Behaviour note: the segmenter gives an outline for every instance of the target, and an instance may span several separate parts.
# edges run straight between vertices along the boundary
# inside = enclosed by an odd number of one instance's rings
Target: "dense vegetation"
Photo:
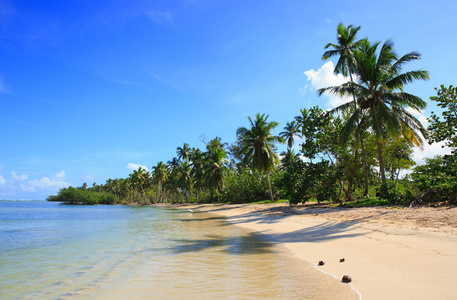
[[[412,94],[404,92],[404,86],[418,80],[425,80],[429,78],[428,72],[423,70],[401,71],[406,64],[421,57],[419,53],[411,52],[400,57],[395,53],[392,41],[372,43],[367,39],[357,40],[356,35],[361,28],[339,24],[337,28],[337,44],[327,44],[323,59],[338,57],[334,73],[346,75],[350,80],[342,85],[328,87],[318,90],[319,94],[330,93],[351,99],[328,113],[317,107],[303,108],[277,137],[272,131],[280,124],[268,120],[268,115],[258,113],[254,118],[248,117],[249,127],[238,127],[237,132],[237,141],[230,145],[224,143],[217,137],[209,141],[202,141],[205,145],[204,149],[192,148],[186,143],[177,148],[176,156],[166,163],[158,162],[149,172],[141,168],[134,171],[126,179],[108,179],[105,184],[62,189],[57,196],[49,196],[48,201],[60,201],[72,204],[90,204],[184,202],[200,203],[207,202],[247,203],[256,201],[286,199],[292,204],[314,201],[330,201],[335,203],[408,204],[436,203],[457,204],[457,150],[457,92],[454,86],[437,88],[437,96],[431,97],[443,110],[442,119],[432,111],[427,131],[411,112],[423,110],[427,104],[424,100]],[[417,166],[404,177],[400,176],[401,171],[409,170],[416,164],[411,158],[414,146],[423,146],[424,138],[430,143],[443,142],[453,150],[450,155],[427,159],[425,165]],[[287,151],[277,155],[276,143],[287,143]],[[298,140],[299,152],[293,149]]]

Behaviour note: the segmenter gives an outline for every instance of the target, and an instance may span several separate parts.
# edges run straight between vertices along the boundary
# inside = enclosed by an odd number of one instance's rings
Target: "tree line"
[[[192,148],[186,143],[177,148],[176,156],[167,162],[158,162],[150,172],[142,168],[132,172],[128,178],[108,179],[105,184],[62,189],[57,196],[50,196],[47,200],[71,203],[136,203],[217,202],[244,203],[269,199],[273,201],[280,199],[288,200],[292,204],[314,201],[391,203],[396,204],[439,202],[453,204],[457,203],[457,165],[456,155],[457,109],[456,90],[453,86],[436,88],[437,96],[429,98],[443,109],[442,119],[432,111],[427,130],[413,114],[426,108],[426,101],[404,90],[405,86],[419,80],[429,80],[429,73],[424,70],[402,71],[409,62],[420,59],[420,54],[414,51],[401,56],[397,55],[392,41],[371,43],[367,38],[356,40],[360,27],[340,23],[337,28],[337,42],[326,44],[323,61],[333,57],[339,58],[333,72],[348,77],[349,81],[338,86],[325,87],[317,91],[319,95],[328,93],[348,98],[349,101],[329,111],[324,111],[318,107],[305,108],[288,123],[278,135],[272,134],[279,124],[264,114],[248,117],[248,126],[236,129],[237,140],[229,145],[217,137],[209,141],[203,141],[204,149]],[[400,178],[401,170],[408,170],[416,164],[412,159],[413,147],[424,145],[425,139],[430,143],[443,142],[452,149],[452,154],[425,160],[425,165],[415,167],[407,176]],[[276,147],[277,143],[287,143],[287,150],[278,155]]]

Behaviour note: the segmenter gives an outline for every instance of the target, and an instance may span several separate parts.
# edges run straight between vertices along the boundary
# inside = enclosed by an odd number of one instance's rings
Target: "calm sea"
[[[72,206],[40,201],[0,201],[0,299],[229,299],[345,299],[358,297],[346,286],[318,272],[307,263],[295,257],[282,245],[258,234],[230,224],[223,218],[216,215],[155,207],[115,206]]]

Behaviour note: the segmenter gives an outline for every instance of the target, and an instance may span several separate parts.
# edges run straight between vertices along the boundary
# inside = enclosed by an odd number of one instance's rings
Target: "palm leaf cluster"
[[[426,102],[419,97],[404,91],[404,86],[417,80],[425,80],[429,78],[428,72],[424,70],[415,70],[403,72],[404,65],[420,58],[420,54],[416,52],[411,52],[399,57],[394,50],[392,41],[388,40],[384,43],[371,43],[365,39],[352,44],[345,51],[341,51],[341,46],[330,44],[326,46],[336,48],[323,56],[324,59],[340,53],[340,58],[334,72],[351,75],[351,81],[341,85],[328,87],[318,90],[319,95],[329,93],[341,96],[352,96],[355,101],[346,103],[332,110],[333,113],[339,113],[351,115],[341,133],[340,138],[342,143],[347,142],[354,133],[368,130],[376,136],[378,145],[378,158],[380,166],[380,171],[383,182],[385,183],[385,178],[382,154],[383,142],[390,137],[404,137],[416,144],[422,144],[421,134],[425,134],[425,130],[420,121],[411,114],[408,109],[419,111],[425,108]],[[341,30],[346,32],[342,37],[356,33],[360,27],[355,29],[350,26],[345,29],[341,23],[338,27],[338,37]]]

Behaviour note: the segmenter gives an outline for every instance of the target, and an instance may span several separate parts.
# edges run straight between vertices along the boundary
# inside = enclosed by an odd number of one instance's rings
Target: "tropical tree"
[[[439,107],[446,109],[442,114],[443,120],[432,111],[430,118],[428,119],[430,123],[428,130],[430,134],[428,138],[430,144],[434,142],[443,142],[444,140],[446,146],[451,147],[452,153],[457,154],[457,88],[451,85],[448,87],[441,85],[439,89],[435,88],[437,92],[437,96],[430,97],[431,100],[436,102]]]
[[[283,141],[281,137],[272,135],[271,133],[278,125],[278,123],[274,121],[268,122],[268,115],[262,114],[257,113],[254,120],[250,117],[248,117],[251,127],[249,129],[245,127],[239,127],[237,130],[237,137],[240,139],[242,147],[241,151],[244,155],[244,162],[257,172],[266,174],[271,200],[274,201],[274,197],[271,188],[270,178],[269,175],[274,169],[276,165],[279,165],[279,160],[278,156],[275,152],[275,143]]]
[[[226,165],[227,161],[227,153],[222,147],[216,146],[219,144],[215,143],[207,149],[209,150],[205,154],[206,158],[205,162],[204,171],[206,182],[210,189],[211,193],[211,202],[213,201],[214,189],[219,190],[224,187],[225,177],[229,169]]]
[[[142,204],[146,203],[146,190],[149,186],[150,182],[150,173],[146,170],[141,167],[137,168],[139,169],[133,171],[129,176],[131,180],[133,187],[136,189],[137,193],[142,195],[143,197],[141,200]]]
[[[196,193],[196,202],[199,203],[199,191],[203,189],[204,189],[205,185],[204,176],[205,175],[204,170],[204,161],[205,157],[201,150],[197,148],[196,148],[192,150],[190,158],[192,166],[191,176],[192,176]]]
[[[163,191],[162,190],[164,182],[166,181],[168,177],[168,173],[166,165],[161,161],[159,162],[158,162],[156,166],[153,167],[152,176],[154,181],[158,184],[157,195],[157,201],[162,202]]]
[[[342,96],[355,95],[358,109],[354,109],[353,103],[345,103],[334,109],[335,112],[352,112],[351,116],[344,127],[341,135],[343,142],[359,127],[370,128],[377,138],[378,158],[381,178],[384,185],[386,182],[385,171],[382,153],[383,143],[389,136],[398,137],[405,129],[411,134],[415,135],[416,139],[421,140],[419,132],[425,134],[425,130],[419,121],[406,109],[410,108],[417,111],[426,107],[426,102],[419,97],[403,91],[405,85],[416,80],[425,80],[429,78],[428,72],[423,70],[415,70],[402,73],[402,68],[406,63],[420,58],[420,54],[416,52],[411,52],[399,58],[393,49],[393,44],[389,39],[382,46],[378,54],[377,49],[380,43],[372,44],[365,40],[354,53],[354,71],[358,82],[348,82],[340,86],[327,87],[319,90],[319,95],[328,92]]]
[[[178,147],[177,150],[177,154],[179,159],[182,159],[188,162],[189,160],[191,149],[187,143],[185,143],[184,142],[183,147]]]
[[[186,201],[188,204],[189,200],[189,192],[192,186],[192,179],[191,175],[192,167],[190,163],[186,161],[185,161],[179,165],[178,170],[178,183],[180,188],[185,191]]]
[[[179,173],[178,169],[181,163],[175,156],[172,160],[168,161],[167,164],[168,176],[166,182],[164,183],[164,187],[165,187],[167,191],[171,193],[171,197],[173,200],[174,195],[179,196],[179,180],[178,182],[179,176],[178,172]]]
[[[300,158],[300,154],[296,153],[295,152],[293,149],[288,148],[286,151],[284,151],[280,154],[282,158],[281,157],[281,162],[282,166],[287,167],[297,160],[301,159]]]
[[[336,74],[342,73],[345,77],[349,75],[351,84],[354,82],[352,73],[355,71],[354,57],[354,53],[361,45],[361,44],[366,42],[366,39],[356,41],[357,34],[361,27],[354,27],[350,25],[346,28],[343,23],[339,23],[337,27],[337,44],[328,43],[324,48],[325,49],[331,48],[331,50],[327,50],[323,55],[321,59],[326,60],[334,56],[340,56],[333,72]],[[358,110],[355,92],[352,93],[353,99],[354,121],[357,123],[356,135],[361,145],[365,178],[365,183],[364,196],[368,196],[368,169],[364,142],[362,136],[362,131],[360,127],[363,114]],[[348,141],[347,137],[344,142]]]
[[[284,131],[283,131],[278,135],[281,137],[286,141],[289,150],[290,149],[291,149],[294,143],[294,137],[300,137],[299,132],[300,134],[300,130],[299,126],[296,121],[291,121],[293,122],[287,122],[285,128],[284,126]]]

